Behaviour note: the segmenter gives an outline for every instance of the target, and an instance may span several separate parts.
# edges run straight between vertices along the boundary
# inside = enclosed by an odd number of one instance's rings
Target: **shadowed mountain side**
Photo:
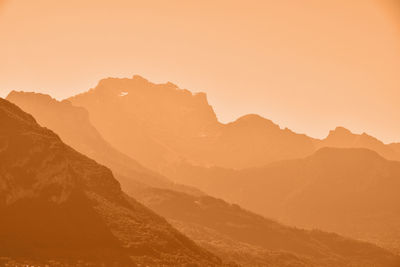
[[[350,149],[324,148],[304,159],[283,161],[272,163],[264,167],[241,170],[231,170],[219,168],[207,168],[184,165],[178,167],[174,173],[176,180],[199,188],[203,191],[241,205],[265,216],[276,218],[288,224],[309,228],[318,228],[324,230],[337,232],[355,238],[369,241],[395,249],[400,249],[400,198],[397,190],[400,186],[400,162],[386,160],[375,152],[364,149]]]
[[[38,125],[33,117],[11,103],[0,98],[0,218],[0,257],[37,261],[54,260],[68,263],[80,260],[94,264],[133,266],[137,263],[152,266],[186,266],[190,264],[197,266],[221,266],[221,261],[170,226],[166,221],[123,193],[118,182],[114,178],[110,170],[74,150],[63,143],[58,136],[51,131]]]
[[[128,189],[132,186],[148,186],[172,189],[186,192],[194,194],[202,194],[198,190],[174,183],[162,176],[143,167],[137,162],[114,148],[105,140],[91,123],[89,119],[89,113],[83,108],[74,106],[68,101],[64,101],[60,102],[47,95],[35,93],[12,91],[6,99],[22,108],[25,111],[33,115],[39,124],[56,132],[64,142],[80,152],[108,167],[112,170],[124,189]]]
[[[303,135],[296,134],[287,129],[283,130],[270,121],[256,115],[248,115],[226,125],[219,123],[212,108],[208,103],[204,93],[193,94],[187,90],[180,89],[171,83],[163,84],[154,84],[139,76],[135,76],[131,79],[124,79],[110,78],[101,80],[95,88],[85,93],[69,98],[74,105],[85,107],[89,112],[92,123],[106,139],[119,150],[136,159],[149,168],[162,172],[173,164],[184,160],[202,165],[221,166],[231,168],[241,168],[255,166],[280,159],[293,158],[309,155],[314,151],[313,139]]]
[[[221,200],[206,196],[198,197],[172,191],[160,189],[148,189],[136,193],[138,200],[165,217],[172,221],[175,226],[196,241],[225,259],[229,259],[247,266],[363,266],[395,266],[400,263],[400,258],[392,255],[386,251],[373,245],[344,238],[334,234],[330,234],[318,231],[307,231],[288,227],[245,210],[236,205],[232,205]]]

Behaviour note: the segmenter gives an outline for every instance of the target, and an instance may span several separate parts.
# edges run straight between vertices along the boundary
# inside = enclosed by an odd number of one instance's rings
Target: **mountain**
[[[180,154],[177,148],[191,143],[190,139],[203,131],[208,131],[207,127],[214,128],[218,123],[212,108],[208,105],[204,94],[193,94],[186,90],[181,90],[171,83],[160,85],[153,84],[137,75],[130,79],[107,79],[101,80],[96,88],[87,93],[69,99],[74,105],[86,107],[90,114],[90,120],[103,136],[107,140],[119,150],[136,159],[146,166],[156,170],[162,169],[164,163],[179,160]]]
[[[149,168],[162,173],[173,164],[184,161],[203,166],[218,166],[230,168],[242,168],[255,166],[280,159],[293,158],[309,155],[315,150],[313,139],[306,136],[294,133],[287,129],[281,129],[270,121],[256,115],[248,115],[228,124],[219,123],[217,118],[204,93],[198,93],[194,94],[187,90],[180,89],[172,83],[160,84],[154,84],[139,76],[135,76],[131,79],[124,79],[110,78],[101,80],[95,88],[85,93],[69,98],[73,105],[83,107],[88,110],[91,122],[104,137],[108,141],[115,147]]]
[[[396,266],[400,264],[400,257],[394,256],[382,249],[370,244],[353,240],[334,234],[318,231],[308,231],[286,226],[243,209],[237,205],[228,203],[222,200],[207,196],[195,196],[169,190],[147,188],[149,189],[137,193],[136,197],[147,206],[168,219],[174,226],[194,240],[222,258],[240,263],[243,266],[320,266],[361,266]]]
[[[0,218],[0,260],[9,259],[10,263],[31,261],[36,264],[68,265],[83,264],[97,266],[104,264],[108,266],[133,266],[137,265],[164,266],[222,266],[220,259],[200,247],[176,230],[162,218],[149,210],[135,200],[126,196],[121,190],[119,184],[114,178],[110,170],[64,144],[58,136],[51,131],[38,125],[34,118],[6,100],[0,98]]]
[[[400,198],[397,190],[400,186],[400,162],[386,160],[374,151],[360,148],[322,148],[310,156],[303,159],[290,160],[274,162],[262,167],[239,170],[224,169],[215,167],[206,168],[187,165],[179,167],[180,173],[174,173],[177,180],[197,187],[210,194],[240,205],[268,217],[276,218],[288,224],[308,228],[315,228],[340,233],[358,239],[367,240],[394,249],[400,249]]]
[[[250,114],[241,117],[235,121],[222,126],[216,134],[212,138],[214,140],[210,143],[209,152],[206,157],[211,158],[211,166],[218,166],[238,169],[263,165],[268,162],[284,159],[301,157],[311,154],[315,149],[313,139],[305,135],[295,133],[287,129],[282,129],[271,121],[255,114]]]
[[[89,114],[84,108],[74,106],[68,101],[58,101],[45,94],[25,92],[20,92],[12,91],[6,99],[22,108],[22,109],[35,117],[39,124],[55,131],[61,138],[64,142],[83,154],[110,168],[121,184],[123,189],[127,190],[131,187],[144,186],[148,186],[172,189],[195,194],[202,194],[195,189],[176,184],[161,175],[158,174],[145,168],[133,159],[117,150],[104,139],[90,121]]]
[[[336,129],[329,132],[328,136],[324,139],[316,141],[316,146],[320,148],[323,147],[351,148],[364,148],[369,149],[375,151],[387,159],[392,160],[400,160],[400,151],[396,148],[396,144],[392,144],[386,145],[381,141],[365,133],[359,134],[355,134],[348,130],[342,127],[337,127]]]

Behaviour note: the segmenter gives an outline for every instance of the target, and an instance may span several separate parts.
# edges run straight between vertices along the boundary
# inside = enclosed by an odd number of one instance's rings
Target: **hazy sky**
[[[130,77],[136,73],[154,82],[173,82],[182,88],[206,92],[220,120],[226,122],[248,113],[257,113],[274,121],[281,126],[316,137],[325,137],[330,129],[340,125],[357,132],[365,131],[387,142],[400,140],[400,8],[397,0],[334,0],[192,1],[64,0],[0,0],[0,96],[5,97],[10,90],[18,90],[44,92],[60,99],[85,91],[95,86],[99,79],[106,77]]]

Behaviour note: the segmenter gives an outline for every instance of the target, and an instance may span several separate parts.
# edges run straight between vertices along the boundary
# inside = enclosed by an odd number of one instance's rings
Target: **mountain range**
[[[165,84],[154,84],[137,75],[130,79],[110,78],[101,80],[97,86],[87,92],[75,96],[68,99],[74,106],[84,107],[89,113],[91,122],[107,141],[116,148],[147,167],[160,173],[171,170],[172,165],[186,162],[193,165],[206,166],[215,166],[234,169],[240,169],[261,166],[275,161],[305,157],[310,155],[320,148],[327,146],[354,147],[363,147],[376,151],[388,159],[399,160],[400,156],[394,145],[386,145],[374,138],[366,134],[356,135],[341,127],[330,132],[327,138],[320,140],[309,137],[303,134],[298,134],[286,128],[282,129],[271,121],[255,114],[246,115],[233,122],[225,124],[219,122],[204,93],[192,93],[185,89],[181,89],[169,82]]]
[[[6,98],[33,114],[43,126],[56,130],[67,143],[111,168],[121,182],[126,192],[169,220],[173,225],[198,243],[222,257],[249,266],[369,266],[375,260],[377,265],[387,266],[383,259],[390,256],[370,245],[319,231],[305,231],[288,227],[207,195],[196,189],[171,182],[168,178],[172,178],[176,181],[198,187],[203,191],[241,205],[266,216],[276,218],[292,225],[340,232],[350,236],[376,242],[391,248],[387,239],[382,240],[381,235],[389,236],[393,227],[382,227],[382,222],[387,222],[387,216],[371,218],[358,232],[367,232],[372,236],[353,235],[352,231],[342,230],[350,220],[339,217],[348,211],[338,204],[337,213],[326,219],[325,224],[313,219],[320,212],[329,210],[329,205],[342,198],[335,196],[335,191],[340,192],[340,186],[332,191],[332,195],[316,209],[310,203],[319,202],[318,196],[322,195],[316,185],[311,185],[312,191],[306,187],[311,183],[308,175],[297,177],[299,168],[291,162],[316,161],[322,164],[320,168],[316,165],[309,168],[324,177],[323,171],[328,163],[338,158],[351,165],[352,149],[339,149],[347,158],[331,149],[318,149],[345,136],[356,136],[341,147],[374,145],[375,149],[391,147],[381,151],[395,151],[396,144],[386,145],[364,134],[360,138],[343,128],[338,128],[322,141],[293,133],[289,129],[281,130],[277,125],[257,115],[247,115],[226,126],[211,118],[216,116],[204,100],[204,94],[192,94],[169,83],[164,85],[154,85],[136,75],[133,79],[105,79],[99,85],[102,96],[98,96],[97,87],[82,96],[103,104],[105,111],[110,111],[106,121],[97,114],[99,122],[111,135],[115,132],[116,138],[129,139],[130,145],[125,147],[127,156],[115,149],[113,143],[104,138],[93,122],[92,111],[99,112],[97,104],[90,103],[91,112],[82,107],[75,106],[74,98],[60,102],[44,95],[18,92],[13,92]],[[391,198],[381,199],[382,191],[391,184],[377,183],[377,199],[384,205]],[[277,171],[279,178],[265,171],[271,165],[283,166]],[[136,142],[146,148],[147,141],[149,145],[146,158],[141,156],[141,146],[136,147]],[[352,177],[359,169],[344,168],[342,172]],[[368,207],[363,210],[369,215],[368,205],[375,200],[366,198],[359,200]],[[151,172],[135,161],[132,157],[151,166]],[[388,213],[396,213],[397,204],[393,201]],[[362,176],[351,185],[357,189]],[[318,184],[324,191],[325,181],[321,179]],[[258,160],[250,165],[249,155]],[[298,194],[303,202],[296,207]],[[352,155],[357,159],[363,159],[361,154]],[[398,239],[395,234],[391,239],[395,244]],[[118,109],[112,117],[112,106]],[[115,128],[128,130],[121,134]],[[145,110],[145,102],[153,104]],[[376,181],[380,181],[381,174],[377,173]],[[97,136],[93,138],[82,139],[83,136]],[[338,252],[337,246],[347,248]],[[116,82],[119,87],[114,84],[105,86],[101,85]],[[227,148],[240,142],[232,150]],[[163,171],[164,175],[158,175],[156,171]],[[119,166],[126,161],[125,169]],[[344,167],[335,165],[332,170]],[[310,200],[303,199],[310,193]],[[120,171],[128,168],[136,171]],[[125,120],[117,120],[118,115]],[[185,129],[184,123],[191,125]],[[159,105],[164,98],[166,103]],[[332,229],[336,222],[339,226]],[[224,155],[229,159],[223,161]],[[144,88],[136,89],[144,84]],[[275,187],[268,186],[275,183]],[[311,222],[305,219],[312,218]]]

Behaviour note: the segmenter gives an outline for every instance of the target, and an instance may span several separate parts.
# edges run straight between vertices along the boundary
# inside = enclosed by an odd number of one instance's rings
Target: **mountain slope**
[[[15,259],[38,261],[53,260],[71,264],[79,260],[97,265],[101,263],[133,266],[137,263],[155,266],[184,266],[188,264],[197,264],[201,266],[212,266],[221,265],[221,260],[201,248],[170,226],[166,221],[123,193],[110,170],[74,150],[63,143],[58,136],[51,131],[38,125],[33,117],[8,101],[0,99],[0,218],[0,256]]]
[[[197,187],[208,193],[241,205],[266,216],[276,218],[292,225],[309,228],[318,228],[323,230],[332,231],[384,245],[389,248],[400,248],[400,203],[400,199],[397,190],[400,186],[400,162],[386,160],[375,152],[364,149],[351,149],[323,148],[309,157],[302,159],[282,161],[269,164],[263,167],[240,170],[233,170],[218,168],[205,168],[186,165],[180,168],[181,172],[175,174],[178,180]]]

